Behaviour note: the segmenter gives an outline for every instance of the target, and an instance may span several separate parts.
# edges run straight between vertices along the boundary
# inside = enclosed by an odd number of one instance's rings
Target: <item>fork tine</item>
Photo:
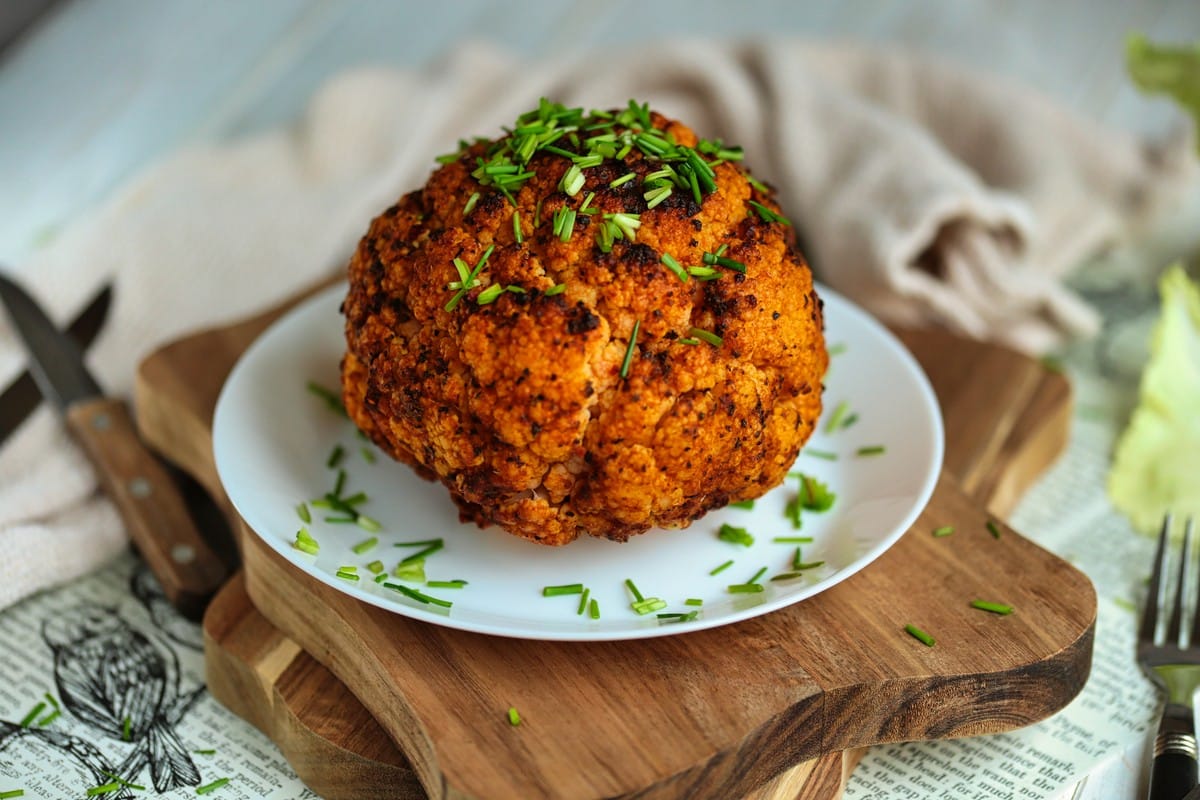
[[[1188,564],[1190,553],[1190,541],[1185,537],[1181,551],[1177,572],[1178,578],[1175,588],[1171,614],[1165,641],[1169,644],[1175,644],[1181,648],[1185,645],[1181,638],[1182,620],[1187,577],[1189,569]]]
[[[1165,589],[1164,574],[1166,569],[1167,543],[1172,517],[1168,514],[1164,520],[1162,529],[1158,540],[1153,569],[1142,619],[1138,635],[1140,641],[1151,643],[1156,642],[1156,632],[1159,616],[1165,603]]]
[[[1193,623],[1191,633],[1190,644],[1195,645],[1200,644],[1200,591],[1197,592],[1196,604],[1193,610]],[[1194,518],[1189,517],[1185,524],[1185,541],[1193,539]]]

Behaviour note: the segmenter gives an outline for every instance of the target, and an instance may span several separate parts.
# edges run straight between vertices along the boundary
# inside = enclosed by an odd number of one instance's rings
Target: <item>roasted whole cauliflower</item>
[[[679,528],[730,502],[755,498],[781,483],[820,414],[822,381],[827,365],[821,305],[810,272],[769,189],[741,167],[741,151],[707,139],[633,101],[619,111],[586,113],[544,100],[499,140],[463,143],[426,182],[373,220],[350,262],[342,374],[344,403],[353,421],[386,453],[447,486],[463,517],[546,545],[565,545],[583,534],[623,541],[654,527]]]

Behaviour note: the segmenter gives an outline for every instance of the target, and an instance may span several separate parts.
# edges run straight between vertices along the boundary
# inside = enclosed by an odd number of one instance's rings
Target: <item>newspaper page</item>
[[[1084,689],[1066,708],[1043,722],[1011,732],[967,739],[891,745],[872,749],[853,773],[845,795],[848,800],[943,800],[1015,800],[1019,798],[1097,800],[1138,796],[1147,778],[1144,769],[1161,702],[1135,661],[1136,628],[1154,553],[1154,541],[1138,534],[1110,505],[1105,487],[1114,444],[1136,400],[1137,385],[1157,307],[1157,298],[1146,279],[1085,292],[1105,315],[1105,330],[1097,341],[1078,345],[1066,354],[1065,364],[1074,389],[1076,406],[1068,450],[1021,502],[1011,520],[1015,529],[1085,572],[1096,586],[1098,610],[1092,670]]]
[[[140,788],[121,787],[98,795],[107,798],[130,797],[195,798],[199,788],[210,788],[209,796],[223,800],[302,800],[316,797],[294,774],[274,744],[221,705],[205,691],[201,628],[182,618],[168,605],[149,571],[130,553],[82,581],[30,598],[0,613],[0,798],[22,789],[21,797],[57,800],[87,796],[87,790],[126,782]],[[120,687],[121,709],[113,709],[101,701],[100,682]]]

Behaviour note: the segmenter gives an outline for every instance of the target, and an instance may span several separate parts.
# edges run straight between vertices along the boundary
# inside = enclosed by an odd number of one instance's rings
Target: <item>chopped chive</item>
[[[641,602],[645,599],[631,579],[626,579],[624,583],[634,597],[636,602]]]
[[[703,600],[699,598],[689,598],[684,601],[685,605],[694,606],[703,606]]]
[[[590,589],[585,588],[581,594],[579,603],[577,609],[577,615],[583,615],[588,605],[590,594]]]
[[[770,581],[781,581],[794,579],[804,577],[804,573],[797,571],[791,571],[789,572],[781,573],[771,577]]]
[[[768,194],[770,190],[768,187],[756,179],[749,173],[745,173],[746,180],[753,188],[764,194]]]
[[[600,611],[598,601],[593,597],[589,602],[589,617],[594,620],[598,620],[600,617]]]
[[[521,725],[521,718],[518,710],[514,707],[509,707],[507,711],[507,718],[510,725],[514,727]]]
[[[800,496],[796,496],[791,498],[786,502],[784,512],[785,517],[792,523],[792,527],[798,530],[802,528],[802,505]]]
[[[468,199],[464,207],[463,212],[464,217],[468,216],[474,209],[480,197],[480,192],[474,192]]]
[[[728,507],[746,510],[753,510],[756,501],[752,499],[747,500],[737,501],[728,503]]]
[[[1007,615],[1013,613],[1013,607],[1009,605],[1005,604],[980,600],[976,599],[969,604],[973,608],[986,611],[1000,615]]]
[[[595,209],[590,206],[595,196],[595,192],[590,192],[585,196],[584,200],[579,209],[579,213],[587,215],[595,212]]]
[[[886,447],[881,445],[874,445],[872,446],[865,446],[857,449],[856,454],[861,457],[880,455],[886,453]]]
[[[580,583],[574,583],[576,584],[547,586],[543,587],[542,593],[544,597],[559,596],[573,594],[582,594],[584,586]]]
[[[681,338],[675,341],[677,344],[693,346],[700,344],[700,340],[692,338]]]
[[[61,716],[61,710],[56,708],[50,712],[47,716],[37,720],[36,724],[40,727],[46,727]]]
[[[415,541],[394,543],[393,547],[427,547],[435,545],[441,546],[443,543],[443,538],[438,538],[434,539],[420,540]]]
[[[378,543],[378,537],[373,536],[358,543],[351,548],[354,553],[357,554],[362,555],[376,547]]]
[[[108,783],[88,788],[86,791],[86,796],[97,796],[111,793],[120,790],[122,787],[120,783],[115,781],[111,781]]]
[[[656,615],[657,620],[667,623],[681,623],[695,620],[699,613],[698,609],[693,611],[684,613],[677,612],[665,613],[660,613]]]
[[[696,338],[704,341],[715,347],[720,347],[723,343],[723,338],[717,334],[698,328],[692,327],[689,331],[689,335]]]
[[[640,329],[640,319],[635,321],[619,373],[620,378],[624,380],[628,377],[638,336]]]
[[[386,588],[392,589],[424,604],[432,604],[447,608],[452,607],[452,602],[431,596],[409,587],[397,584],[387,583],[381,584]]]
[[[371,464],[375,463],[376,459],[374,452],[366,444],[359,448],[361,456],[366,463]]]
[[[292,543],[293,548],[311,555],[317,555],[319,552],[319,544],[314,541],[301,540],[299,538]]]
[[[647,209],[652,209],[663,202],[671,195],[673,188],[670,184],[647,191],[643,196],[647,203]]]
[[[805,563],[793,561],[793,571],[801,572],[805,570],[818,568],[825,565],[826,561],[821,561]]]
[[[504,291],[504,286],[498,284],[492,284],[480,292],[476,299],[477,305],[486,305],[495,301]]]
[[[760,578],[765,574],[767,570],[766,565],[759,570],[755,574],[750,580],[745,583],[750,584],[758,583]]]
[[[634,172],[631,172],[616,179],[609,183],[609,188],[616,188],[635,179],[638,175]]]
[[[412,543],[404,543],[396,544],[397,547],[406,546],[411,546],[415,544],[425,545],[421,550],[401,560],[401,564],[411,563],[419,560],[423,561],[425,557],[444,548],[444,541],[440,538],[435,540],[429,540],[428,542]]]
[[[375,583],[380,584],[387,580],[388,576],[386,572],[381,572],[373,578]]]
[[[796,499],[804,509],[820,512],[828,511],[836,500],[836,494],[830,491],[828,485],[807,474],[795,472],[797,473],[788,473],[789,477],[797,477],[800,482],[799,492]]]
[[[790,544],[800,544],[811,543],[814,541],[813,537],[807,536],[782,536],[773,538],[773,543]]]
[[[842,422],[840,426],[841,429],[846,429],[852,426],[858,421],[859,417],[858,413],[850,413]]]
[[[373,518],[363,514],[358,514],[354,521],[360,528],[368,532],[374,533],[382,530],[382,524]]]
[[[936,528],[932,531],[932,535],[939,538],[949,536],[953,534],[955,530],[954,526],[948,525]]]
[[[377,575],[384,572],[385,566],[381,560],[374,560],[366,565],[366,569],[372,573]]]
[[[559,283],[547,289],[544,293],[545,296],[554,296],[562,293],[566,289],[565,283]]]
[[[341,462],[344,456],[345,451],[341,444],[335,445],[327,459],[326,466],[331,469],[337,467]]]
[[[141,785],[135,784],[122,778],[118,775],[112,773],[105,770],[101,770],[102,773],[122,786],[138,791],[145,791],[146,787]]]
[[[452,580],[447,580],[427,581],[426,586],[433,588],[450,588],[457,589],[462,588],[467,585],[468,581],[460,579],[454,579]]]
[[[690,266],[686,268],[689,275],[700,280],[710,280],[719,278],[721,275],[720,271],[712,268],[703,266]]]
[[[631,604],[631,608],[638,614],[642,616],[662,609],[667,607],[667,603],[659,598],[646,598],[645,600],[637,602]]]
[[[46,709],[46,703],[42,702],[38,702],[26,715],[19,724],[19,728],[29,728],[33,723]]]
[[[193,750],[193,754],[210,756],[208,755],[215,755],[217,751],[214,749],[199,749]]]
[[[847,351],[847,345],[843,341],[838,343],[834,344],[827,347],[827,352],[830,357],[837,356]]]
[[[129,716],[125,716],[122,721],[122,741],[132,741],[131,724],[131,720]]]
[[[404,580],[416,582],[424,582],[426,579],[424,568],[424,559],[406,563],[400,562],[392,572],[392,576]]]
[[[297,513],[300,519],[306,524],[312,522],[312,517],[307,504],[302,502],[297,507]]]
[[[709,574],[711,576],[715,576],[729,567],[734,564],[734,560],[729,560],[710,571]]]
[[[357,522],[356,517],[352,516],[327,516],[323,518],[326,523],[337,524],[348,524]]]
[[[350,571],[343,569],[339,569],[335,574],[338,578],[349,581],[358,581],[361,579],[356,571]]]
[[[718,532],[718,538],[724,541],[749,547],[754,544],[754,537],[744,528],[732,526],[727,523],[722,523]]]
[[[790,226],[791,222],[787,218],[768,208],[762,204],[750,199],[749,203],[758,214],[762,220],[769,223],[778,222]]]
[[[668,253],[664,252],[661,256],[661,262],[666,266],[683,282],[687,282],[689,278],[687,271],[683,268],[675,258]]]
[[[750,584],[736,584],[727,586],[727,591],[734,594],[745,593],[760,593],[764,591],[764,586],[759,583],[754,583]]]
[[[835,408],[826,424],[824,429],[826,433],[832,433],[838,429],[843,418],[849,409],[848,403],[842,400]]]
[[[818,458],[831,461],[837,460],[838,457],[836,453],[812,448],[805,448],[802,452],[807,455]]]
[[[915,625],[910,623],[905,626],[904,630],[911,636],[919,641],[927,647],[933,647],[935,644],[935,640],[932,636]]]
[[[230,782],[230,778],[224,777],[205,785],[196,788],[196,794],[201,795],[208,794],[226,785]]]
[[[1001,537],[1001,533],[996,523],[992,520],[987,520],[986,525],[987,529],[994,539],[998,539]]]
[[[334,488],[332,492],[333,498],[340,498],[344,488],[347,476],[345,469],[339,469],[336,478]]]
[[[584,186],[586,179],[579,164],[576,163],[571,165],[561,178],[558,186],[559,190],[565,193],[569,196],[575,196]]]
[[[342,402],[340,395],[329,389],[313,381],[309,381],[305,384],[309,392],[322,399],[331,410],[343,417],[349,417]]]
[[[518,211],[514,209],[512,219],[514,239],[517,244],[521,244],[523,241],[523,235]]]
[[[4,791],[0,791],[0,800],[10,800],[13,798],[19,798],[25,795],[24,789],[19,789],[15,789]]]
[[[576,213],[575,209],[567,208],[563,219],[561,231],[559,235],[559,239],[564,242],[568,242],[573,234],[576,217]]]

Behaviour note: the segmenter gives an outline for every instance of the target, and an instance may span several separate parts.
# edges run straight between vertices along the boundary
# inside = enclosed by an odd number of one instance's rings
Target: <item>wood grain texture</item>
[[[310,786],[325,779],[327,798],[362,796],[336,788],[371,775],[363,786],[396,784],[396,768],[429,787],[433,796],[538,796],[551,783],[559,796],[590,796],[810,798],[837,798],[858,753],[837,751],[880,741],[966,735],[1011,728],[1047,715],[1070,699],[1086,677],[1095,607],[1090,587],[1080,573],[1008,530],[996,541],[985,530],[982,503],[1001,513],[1058,451],[1044,440],[1062,442],[1070,393],[1064,379],[1006,350],[933,333],[913,332],[902,335],[928,369],[948,421],[947,471],[931,505],[909,534],[871,568],[812,601],[738,626],[643,643],[558,644],[517,642],[436,628],[326,596],[250,536],[244,544],[252,594],[279,628],[295,632],[298,645],[248,650],[226,640],[241,626],[288,641],[245,602],[215,604],[208,617],[210,682],[215,695],[269,733]],[[215,482],[207,440],[182,442],[179,430],[205,430],[219,386],[237,353],[270,321],[267,315],[231,330],[175,343],[146,360],[138,376],[138,405],[144,434],[209,485]],[[312,712],[313,697],[335,698],[339,714],[375,720],[419,766],[408,772],[398,751],[379,752],[330,732]],[[1010,618],[992,617],[965,607],[976,593],[999,586],[1019,611]],[[910,620],[937,634],[940,645],[930,651],[898,631]],[[628,738],[671,743],[666,753],[636,754]],[[971,391],[981,379],[1022,387],[1010,393]],[[527,725],[509,730],[502,712],[511,704],[520,707]],[[396,650],[370,659],[353,658],[381,640]],[[946,523],[960,527],[953,537],[934,540],[927,531]],[[1052,426],[1030,424],[1028,413],[1052,411]],[[305,681],[280,681],[280,662]],[[333,675],[356,687],[371,715]],[[583,715],[592,723],[583,737],[572,723]],[[664,714],[646,696],[672,698]],[[954,469],[974,488],[973,497],[957,485]],[[972,457],[962,457],[955,436],[968,443]],[[645,677],[631,696],[628,676]],[[964,415],[976,417],[976,426],[958,424]],[[315,626],[312,608],[323,610]]]
[[[225,566],[200,534],[188,513],[182,496],[164,467],[141,441],[127,406],[118,399],[96,398],[73,403],[66,411],[67,426],[94,466],[101,484],[121,515],[132,540],[158,580],[171,604],[187,617],[199,620],[212,597],[228,577]]]

